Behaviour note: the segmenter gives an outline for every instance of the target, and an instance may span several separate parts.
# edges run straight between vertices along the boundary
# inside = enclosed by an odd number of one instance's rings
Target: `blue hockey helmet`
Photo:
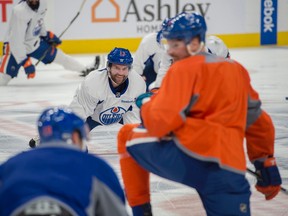
[[[109,52],[107,59],[108,59],[107,63],[109,67],[112,64],[128,65],[130,68],[133,62],[133,59],[131,54],[128,49],[120,48],[115,47],[110,53]]]
[[[71,140],[71,136],[74,131],[78,131],[82,139],[87,139],[88,132],[86,128],[85,122],[68,108],[62,107],[64,108],[53,107],[55,108],[49,108],[43,111],[38,120],[38,130],[41,142],[47,142],[55,140],[60,140],[65,141]]]
[[[164,27],[163,25],[162,31],[163,37],[169,40],[170,39],[175,39],[184,40],[184,41],[187,45],[194,37],[199,36],[200,38],[200,42],[206,43],[205,42],[205,37],[207,29],[206,24],[204,17],[196,13],[191,13],[183,12],[168,21]]]
[[[160,31],[158,31],[156,39],[156,40],[160,45],[163,36],[162,31],[165,26],[167,26],[168,23],[170,19],[169,18],[165,18],[161,25],[161,27]]]

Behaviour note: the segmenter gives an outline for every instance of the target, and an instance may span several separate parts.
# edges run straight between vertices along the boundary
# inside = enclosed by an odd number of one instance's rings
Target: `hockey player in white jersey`
[[[144,36],[139,45],[135,53],[134,57],[133,70],[135,71],[143,77],[146,82],[147,88],[154,81],[155,81],[157,74],[160,71],[167,71],[172,62],[172,58],[168,58],[170,57],[165,53],[165,51],[161,45],[158,37],[158,33],[151,33],[145,36]],[[164,58],[162,57],[165,56]]]
[[[144,81],[139,74],[131,70],[133,59],[129,50],[122,48],[115,48],[107,55],[107,65],[104,69],[96,71],[92,71],[79,86],[69,107],[80,116],[87,121],[90,130],[99,125],[110,125],[116,123],[140,123],[139,109],[135,103],[135,98],[146,91],[146,86]]]
[[[133,59],[129,50],[122,48],[114,48],[108,55],[106,68],[94,71],[92,71],[78,87],[71,103],[69,106],[72,110],[85,120],[91,130],[97,126],[102,125],[110,125],[118,123],[122,124],[131,123],[141,123],[139,109],[135,103],[135,98],[141,94],[146,92],[146,87],[145,82],[142,77],[131,69],[133,61]],[[33,148],[39,145],[39,137],[37,136],[29,140],[29,146]]]
[[[47,10],[47,5],[46,0],[21,0],[13,9],[7,32],[4,40],[2,60],[0,66],[0,85],[7,85],[11,79],[17,77],[20,67],[23,66],[28,79],[34,78],[36,69],[31,60],[31,57],[40,60],[45,64],[48,64],[54,62],[62,65],[65,69],[81,73],[81,75],[86,73],[87,71],[97,69],[97,65],[96,62],[87,67],[64,53],[58,48],[56,46],[60,45],[62,41],[54,34],[50,31],[46,31],[44,20]]]

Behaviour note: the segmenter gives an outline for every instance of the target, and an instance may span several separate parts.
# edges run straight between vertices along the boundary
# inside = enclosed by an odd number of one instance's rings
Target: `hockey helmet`
[[[87,131],[85,123],[82,119],[75,114],[68,108],[62,107],[64,108],[53,107],[55,108],[49,108],[43,111],[38,120],[38,130],[41,142],[47,142],[55,140],[61,140],[66,142],[72,139],[71,135],[75,131],[79,131],[81,138],[87,140],[88,131]]]
[[[128,65],[130,68],[133,62],[133,59],[131,54],[128,49],[120,48],[115,47],[108,55],[107,60],[107,66],[109,66],[110,68],[111,64]]]
[[[230,54],[228,49],[224,42],[219,37],[212,35],[208,36],[207,35],[206,43],[207,51],[210,53],[220,57],[226,58],[230,58]]]
[[[166,18],[162,23],[160,31],[158,31],[156,39],[159,44],[160,44],[163,36],[162,31],[165,26],[167,26],[168,23],[170,19],[168,18]]]
[[[207,30],[206,23],[204,17],[196,13],[191,13],[183,12],[168,21],[164,27],[163,25],[162,31],[163,37],[166,39],[176,39],[183,40],[187,44],[195,37],[199,35],[200,39],[200,43],[201,42],[205,43],[205,35]]]

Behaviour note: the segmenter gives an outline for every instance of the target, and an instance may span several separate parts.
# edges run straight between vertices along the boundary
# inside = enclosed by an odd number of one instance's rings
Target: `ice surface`
[[[37,134],[35,124],[38,116],[41,111],[48,106],[61,105],[68,105],[72,99],[75,90],[77,86],[83,78],[79,77],[76,72],[66,71],[60,66],[53,64],[45,66],[40,64],[37,68],[37,74],[35,79],[27,80],[24,72],[20,71],[18,78],[11,81],[8,86],[0,87],[0,163],[4,161],[8,158],[22,151],[29,150],[28,141]],[[262,48],[238,49],[230,49],[231,57],[244,65],[249,71],[251,77],[251,81],[254,87],[259,93],[263,103],[263,107],[271,116],[275,124],[276,132],[275,154],[283,180],[283,187],[288,188],[288,100],[284,100],[288,95],[288,47],[260,47]],[[195,190],[179,184],[152,175],[151,182],[152,205],[154,214],[162,216],[179,216],[187,215],[200,216],[205,215],[201,202]],[[119,168],[118,159],[116,152],[116,136],[120,125],[116,125],[111,127],[99,127],[94,129],[91,133],[91,140],[89,143],[89,149],[91,153],[99,155],[109,162],[114,168],[121,180]],[[267,202],[261,194],[254,190],[255,179],[247,173],[247,177],[252,186],[251,189],[253,191],[251,199],[252,215],[257,216],[280,216],[288,215],[288,196],[283,194],[278,195],[274,200]],[[90,55],[75,55],[74,57],[86,64],[94,60],[94,56]],[[250,164],[247,165],[252,168]]]

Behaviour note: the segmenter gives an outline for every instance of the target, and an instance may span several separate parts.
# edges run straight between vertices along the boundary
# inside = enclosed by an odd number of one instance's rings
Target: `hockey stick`
[[[260,180],[262,179],[261,176],[252,170],[248,168],[247,167],[247,172],[255,177]],[[287,195],[288,195],[288,190],[286,188],[282,187],[279,189],[281,189],[281,193],[282,192]]]
[[[69,28],[80,14],[81,11],[86,1],[87,0],[83,0],[82,4],[81,4],[80,8],[77,13],[75,17],[71,20],[69,24],[59,36],[59,40],[63,35]],[[50,47],[44,52],[44,53],[38,60],[36,64],[34,65],[36,66],[44,59],[47,54]],[[55,45],[50,45],[53,46]]]

